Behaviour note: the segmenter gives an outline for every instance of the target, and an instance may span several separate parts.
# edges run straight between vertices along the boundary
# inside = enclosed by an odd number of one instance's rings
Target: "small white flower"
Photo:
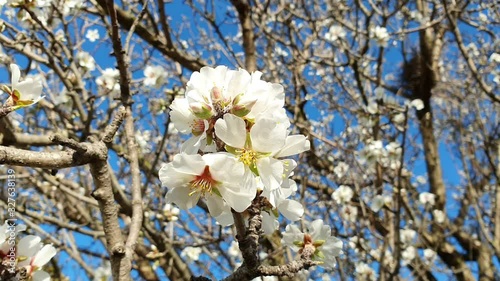
[[[77,54],[76,58],[80,66],[88,70],[88,71],[92,71],[95,70],[96,67],[94,58],[87,52],[83,51],[82,51]]]
[[[433,264],[437,256],[437,254],[434,250],[430,249],[426,249],[423,251],[424,257],[426,262],[430,264]]]
[[[341,217],[346,220],[350,222],[354,223],[357,221],[358,209],[354,206],[348,205],[346,205],[342,207],[341,212]]]
[[[66,16],[73,12],[75,11],[73,10],[80,8],[82,5],[83,7],[83,0],[64,0],[63,13],[64,16]]]
[[[114,93],[118,93],[120,91],[119,78],[119,73],[118,69],[114,68],[106,68],[102,73],[102,75],[97,78],[96,79],[96,84]]]
[[[373,100],[372,101],[371,100],[366,108],[367,112],[369,112],[371,114],[377,114],[378,112],[378,106],[377,101]]]
[[[135,134],[135,136],[137,143],[139,147],[144,153],[148,153],[151,152],[150,146],[149,142],[151,141],[151,131],[149,130],[143,131],[137,130]]]
[[[99,31],[98,29],[91,29],[87,30],[85,37],[91,42],[94,42],[100,38]]]
[[[323,261],[322,266],[326,268],[333,268],[336,263],[335,258],[342,253],[342,241],[335,237],[331,236],[331,230],[330,226],[324,224],[322,220],[318,219],[310,223],[306,222],[306,228],[304,234],[296,225],[287,225],[286,230],[283,234],[283,243],[291,248],[295,251],[298,251],[304,248],[307,244],[312,245],[317,249],[314,253],[313,260]]]
[[[46,245],[42,246],[41,237],[30,235],[24,237],[19,241],[17,249],[17,256],[20,260],[17,266],[25,268],[28,275],[32,277],[33,280],[45,280],[48,276],[50,279],[50,275],[41,269],[44,265],[48,263],[51,258],[54,257],[57,252],[55,248],[51,245]]]
[[[339,162],[334,169],[334,172],[339,179],[343,177],[343,176],[347,174],[349,167],[346,163],[342,162]]]
[[[426,184],[427,183],[427,179],[426,177],[419,175],[421,176],[417,176],[416,179],[417,183],[418,183],[422,185]]]
[[[264,276],[260,277],[257,277],[251,280],[252,281],[277,281],[279,280],[278,277],[274,276]]]
[[[493,53],[492,55],[491,53],[489,60],[496,63],[500,63],[500,54],[498,53]]]
[[[374,91],[376,98],[379,99],[383,100],[385,96],[385,89],[382,87],[376,87]]]
[[[241,256],[240,255],[239,245],[237,241],[232,241],[227,251],[228,255],[229,255],[236,258],[237,257]]]
[[[64,31],[61,29],[59,29],[55,34],[55,40],[61,42],[66,42],[66,39]]]
[[[362,262],[361,262],[356,265],[356,272],[357,280],[375,281],[377,278],[375,271],[366,264]]]
[[[417,233],[414,230],[410,229],[401,229],[400,232],[400,239],[401,243],[406,244],[404,245],[409,245],[413,244],[415,238]]]
[[[353,190],[348,186],[342,185],[332,193],[332,199],[336,201],[337,204],[344,204],[350,202],[354,194]]]
[[[187,258],[190,262],[194,261],[198,261],[200,255],[202,251],[202,249],[198,247],[189,247],[191,246],[184,248],[181,253],[181,257]]]
[[[410,102],[410,106],[416,108],[414,109],[420,110],[424,109],[424,104],[422,100],[420,99],[415,99]]]
[[[488,16],[483,13],[479,13],[478,16],[479,22],[480,20],[483,24],[488,22]]]
[[[387,44],[389,40],[389,35],[386,28],[385,27],[377,26],[372,30],[373,37],[376,41],[377,45],[378,45],[381,47],[387,47]]]
[[[381,140],[370,140],[367,144],[363,149],[360,154],[361,159],[365,161],[367,164],[372,165],[376,163],[381,161],[385,156],[386,152],[383,146],[383,144]]]
[[[167,203],[166,203],[163,208],[163,214],[167,219],[169,221],[177,221],[180,213],[180,209],[171,204]]]
[[[402,260],[402,265],[404,266],[408,264],[416,257],[417,253],[416,249],[412,246],[408,246],[401,254]]]
[[[166,70],[161,66],[152,66],[148,65],[144,70],[144,75],[145,77],[144,81],[144,85],[147,86],[159,87],[163,85],[166,82],[167,74]]]
[[[394,115],[393,119],[392,119],[394,123],[398,124],[402,124],[404,122],[405,118],[405,114],[403,113],[399,113],[395,115]]]
[[[332,25],[329,30],[325,35],[325,39],[332,42],[339,40],[337,39],[341,39],[345,38],[346,34],[346,32],[342,26],[336,25]]]
[[[370,208],[375,212],[377,212],[383,208],[386,204],[386,202],[391,200],[391,198],[386,196],[380,195],[376,195],[373,199],[371,203]]]
[[[435,194],[434,194],[427,192],[423,192],[419,194],[419,200],[422,205],[426,205],[429,204],[430,206],[434,206],[435,202]]]

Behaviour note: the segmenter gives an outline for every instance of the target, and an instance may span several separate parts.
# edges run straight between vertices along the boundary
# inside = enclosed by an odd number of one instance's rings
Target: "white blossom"
[[[238,257],[240,256],[239,243],[236,241],[232,241],[227,251],[228,255],[232,256],[233,257]]]
[[[287,225],[286,230],[283,234],[283,243],[290,247],[295,251],[299,251],[301,249],[307,244],[311,244],[317,249],[314,253],[313,260],[323,261],[322,266],[326,268],[333,268],[336,263],[335,258],[342,253],[342,241],[335,237],[331,236],[331,230],[330,226],[324,224],[322,220],[318,219],[310,223],[306,222],[305,225],[306,227],[304,232],[300,231],[298,227],[294,225]]]
[[[382,195],[376,195],[372,200],[370,207],[374,212],[378,212],[380,210],[385,206],[390,204],[392,200],[392,198],[388,196]]]
[[[357,280],[374,281],[377,279],[377,276],[374,270],[368,265],[365,263],[361,262],[357,264],[355,269],[357,278]]]
[[[414,107],[415,109],[420,110],[424,109],[424,104],[422,100],[420,99],[415,99],[410,102],[410,106]]]
[[[490,61],[493,62],[497,63],[498,65],[500,62],[500,54],[498,53],[492,53],[489,58]]]
[[[342,162],[339,162],[335,167],[333,171],[339,179],[343,177],[343,176],[347,174],[349,167],[346,163]]]
[[[332,199],[338,204],[345,204],[351,201],[352,196],[353,198],[354,193],[352,189],[348,186],[342,185],[332,193]]]
[[[181,257],[187,258],[187,260],[191,262],[194,261],[198,261],[199,259],[200,253],[201,255],[202,249],[199,247],[193,247],[189,246],[184,248],[181,253]]]
[[[100,38],[99,31],[98,29],[91,29],[87,30],[85,37],[91,42],[94,42]]]
[[[193,207],[202,196],[207,200],[207,205],[212,216],[216,217],[229,208],[232,208],[238,212],[242,212],[248,207],[255,196],[256,192],[256,187],[253,181],[248,180],[241,182],[241,180],[248,176],[244,169],[243,164],[229,154],[224,153],[199,155],[181,154],[175,155],[174,161],[165,165],[160,169],[159,174],[160,179],[163,185],[170,188],[166,196],[168,203],[175,203],[182,209],[188,209]],[[228,174],[226,171],[232,171]]]
[[[163,67],[158,65],[156,66],[152,66],[148,65],[144,70],[144,74],[145,78],[144,81],[144,85],[147,86],[159,87],[163,85],[166,81],[167,76],[167,72]]]
[[[434,264],[435,260],[437,256],[437,254],[434,250],[430,249],[424,249],[423,253],[425,261],[429,264]]]
[[[419,194],[419,202],[423,205],[427,205],[434,206],[435,202],[435,194],[434,194],[427,192],[423,192]]]
[[[346,205],[342,207],[341,212],[340,214],[343,219],[348,221],[354,223],[357,221],[358,210],[357,207],[349,205]]]
[[[386,28],[385,27],[377,26],[376,27],[372,29],[372,33],[373,37],[376,41],[377,45],[378,45],[381,47],[387,47],[387,44],[389,40],[389,35]]]
[[[417,253],[417,251],[415,247],[411,246],[409,246],[401,252],[402,261],[402,265],[404,266],[410,263],[416,257]]]
[[[339,39],[344,39],[346,35],[346,32],[342,26],[336,25],[332,25],[329,30],[325,35],[325,39],[332,42],[336,41]]]
[[[415,238],[417,233],[416,232],[415,230],[411,229],[401,229],[400,232],[400,239],[401,243],[406,244],[404,245],[409,245],[413,244]]]
[[[19,267],[23,267],[26,271],[27,275],[31,277],[35,281],[50,280],[50,275],[46,272],[40,269],[54,257],[57,252],[55,248],[51,245],[43,245],[39,236],[29,235],[22,238],[19,242],[17,248],[17,257],[19,261],[17,265]]]
[[[102,75],[97,78],[96,79],[96,84],[101,87],[105,88],[113,93],[119,93],[120,89],[119,80],[119,73],[118,69],[114,68],[106,68],[102,73]]]
[[[168,221],[177,221],[180,213],[180,209],[171,204],[167,203],[166,203],[163,208],[163,215],[166,217]]]
[[[95,70],[96,66],[94,58],[87,52],[83,51],[80,51],[76,56],[76,58],[80,66],[84,68],[89,71],[91,71]]]
[[[11,85],[10,89],[7,85],[2,85],[1,89],[9,95],[9,97],[5,103],[6,106],[11,106],[15,110],[25,107],[33,105],[37,103],[46,96],[42,96],[42,83],[40,79],[26,78],[22,82],[20,81],[21,75],[19,66],[15,64],[10,64],[11,74]]]

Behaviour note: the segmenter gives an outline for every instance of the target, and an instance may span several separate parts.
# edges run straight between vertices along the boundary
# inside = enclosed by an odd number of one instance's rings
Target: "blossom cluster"
[[[224,66],[213,67],[204,67],[198,72],[192,74],[185,91],[184,96],[175,98],[171,105],[171,120],[178,132],[190,135],[182,145],[180,153],[175,155],[172,162],[166,164],[159,170],[159,177],[163,185],[169,188],[166,198],[167,203],[174,203],[182,209],[193,208],[203,197],[211,215],[223,226],[231,225],[233,221],[232,212],[242,213],[250,206],[257,195],[265,197],[268,204],[262,211],[262,220],[263,230],[267,233],[271,233],[277,229],[279,225],[277,220],[279,213],[291,221],[299,220],[305,211],[299,202],[289,198],[297,191],[297,184],[290,178],[297,163],[292,159],[287,157],[309,150],[310,144],[306,136],[290,132],[290,123],[284,108],[285,100],[284,88],[279,84],[262,81],[260,72],[249,73],[243,69],[231,70]]]
[[[51,245],[43,245],[40,237],[32,235],[23,236],[18,242],[16,238],[19,232],[23,231],[27,228],[22,225],[15,225],[8,221],[7,221],[2,225],[0,227],[0,256],[1,264],[6,266],[8,273],[4,272],[1,274],[11,274],[16,276],[17,280],[46,281],[50,280],[50,275],[41,269],[44,265],[48,263],[51,258],[55,256],[57,250]]]

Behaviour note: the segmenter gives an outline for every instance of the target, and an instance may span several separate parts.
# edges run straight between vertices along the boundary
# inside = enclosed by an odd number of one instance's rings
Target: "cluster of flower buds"
[[[173,161],[163,166],[159,172],[159,177],[163,185],[169,188],[166,198],[168,203],[174,203],[182,209],[192,208],[203,197],[210,213],[223,226],[231,225],[233,221],[232,210],[241,213],[247,209],[258,194],[266,198],[269,204],[262,212],[263,228],[266,233],[274,232],[279,225],[277,220],[279,213],[293,222],[302,217],[304,210],[300,203],[289,198],[297,189],[296,184],[290,177],[297,164],[293,159],[285,158],[311,149],[307,136],[290,134],[290,123],[284,108],[285,96],[283,87],[279,84],[262,81],[260,72],[249,73],[243,69],[231,70],[224,66],[215,67],[204,67],[198,72],[192,74],[183,97],[178,97],[172,102],[170,115],[175,128],[181,133],[191,135],[181,146],[181,152],[173,157]]]

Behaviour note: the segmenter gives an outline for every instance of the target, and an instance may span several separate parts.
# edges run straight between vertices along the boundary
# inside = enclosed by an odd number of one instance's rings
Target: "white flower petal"
[[[57,251],[54,246],[50,245],[45,245],[36,255],[32,261],[31,264],[34,266],[41,267],[47,263],[51,259],[56,255]]]
[[[41,238],[37,236],[32,235],[28,235],[28,236],[23,237],[19,242],[17,246],[17,255],[19,256],[28,257],[32,257],[40,250],[41,244]]]
[[[264,232],[266,235],[270,235],[276,230],[279,228],[279,223],[277,219],[272,215],[271,215],[266,212],[263,212],[261,213],[262,217],[262,228]]]
[[[246,126],[244,120],[234,115],[230,114],[225,114],[223,119],[216,120],[215,128],[215,132],[216,136],[229,146],[236,148],[244,148],[246,139]]]
[[[195,206],[199,200],[201,194],[197,192],[191,195],[189,195],[190,193],[190,189],[186,186],[187,187],[172,188],[166,195],[166,202],[169,203],[174,203],[180,208],[186,210],[191,208]]]
[[[267,157],[265,158],[258,159],[256,165],[260,175],[260,177],[265,187],[271,190],[275,189],[280,188],[283,181],[282,174],[283,176],[283,163],[279,160],[272,158]]]
[[[218,223],[222,226],[228,226],[233,224],[234,222],[233,216],[229,207],[229,211],[223,212],[222,213],[222,214],[216,217],[215,218],[217,222]]]
[[[33,272],[31,275],[32,279],[30,280],[35,281],[50,281],[51,279],[50,275],[46,272],[42,270],[40,270]]]
[[[291,221],[295,221],[300,219],[304,213],[304,210],[302,204],[294,200],[291,200],[287,199],[282,201],[281,201],[278,207],[279,212],[284,216]]]
[[[251,127],[250,133],[252,142],[252,146],[255,151],[262,152],[277,152],[284,146],[287,134],[287,130],[288,126],[272,118],[265,117],[257,119],[255,124]]]
[[[302,135],[291,135],[286,138],[284,146],[281,149],[275,156],[276,158],[285,157],[301,153],[301,152],[308,151],[310,148],[310,143],[306,136]]]
[[[170,106],[171,110],[170,115],[172,121],[176,129],[180,132],[184,134],[191,133],[192,131],[191,124],[196,118],[192,112],[190,111],[189,106],[187,99],[183,98],[176,98]]]
[[[206,201],[209,212],[213,217],[216,217],[221,215],[223,211],[227,209],[227,207],[223,199],[217,195],[213,194],[215,195],[206,196]]]
[[[19,92],[21,95],[21,100],[32,100],[34,101],[41,98],[42,89],[43,89],[42,83],[39,79],[35,80],[28,78],[26,80],[17,84],[16,88]]]
[[[11,74],[12,72],[11,81],[11,86],[13,89],[17,88],[17,85],[21,76],[20,69],[18,65],[14,64],[10,64]]]

